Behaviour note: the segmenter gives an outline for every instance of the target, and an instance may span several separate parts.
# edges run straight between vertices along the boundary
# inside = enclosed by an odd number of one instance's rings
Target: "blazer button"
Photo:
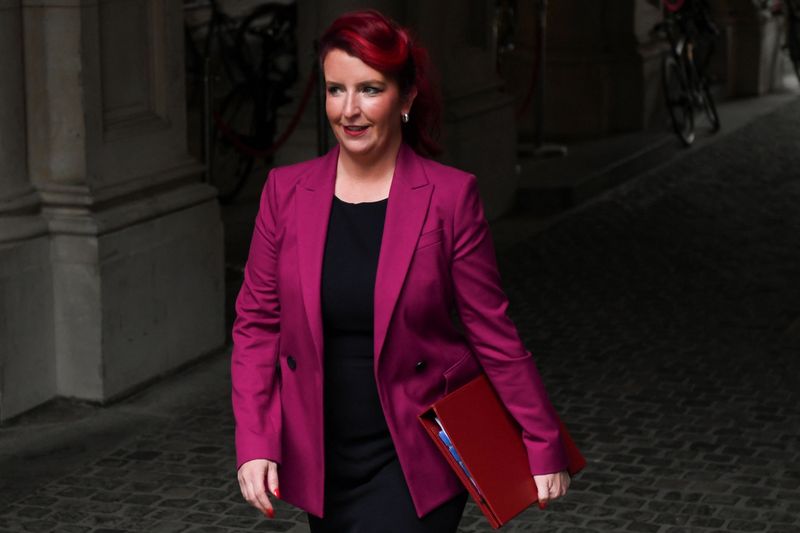
[[[291,356],[287,356],[287,364],[289,368],[293,371],[296,369],[296,363],[295,359]]]
[[[426,366],[426,362],[424,361],[418,361],[415,366],[415,370],[418,372],[422,371]]]

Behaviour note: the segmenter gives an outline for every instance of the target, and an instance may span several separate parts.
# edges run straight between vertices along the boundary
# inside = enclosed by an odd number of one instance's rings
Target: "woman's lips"
[[[342,126],[346,134],[353,137],[357,137],[365,134],[369,126]]]

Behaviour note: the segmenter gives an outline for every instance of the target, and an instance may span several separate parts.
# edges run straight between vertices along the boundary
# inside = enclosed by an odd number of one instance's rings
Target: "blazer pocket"
[[[443,228],[436,228],[436,229],[420,234],[416,248],[418,250],[422,248],[441,242],[443,238]]]
[[[444,371],[445,385],[445,394],[446,394],[464,385],[477,376],[482,372],[482,367],[469,348],[464,355],[459,360]]]

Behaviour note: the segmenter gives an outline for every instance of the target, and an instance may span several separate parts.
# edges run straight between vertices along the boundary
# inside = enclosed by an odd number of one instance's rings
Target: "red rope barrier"
[[[673,13],[679,11],[682,7],[686,0],[662,0],[667,10]]]
[[[231,125],[227,123],[217,111],[212,112],[215,126],[231,143],[236,150],[241,153],[248,156],[258,158],[266,158],[274,154],[290,137],[298,125],[313,92],[316,82],[316,65],[312,70],[309,76],[299,105],[286,129],[280,137],[270,146],[266,148],[256,148],[248,145],[243,142],[238,134]]]

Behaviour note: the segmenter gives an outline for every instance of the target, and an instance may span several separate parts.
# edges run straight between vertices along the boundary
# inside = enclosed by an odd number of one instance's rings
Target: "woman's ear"
[[[410,113],[411,108],[415,99],[417,95],[417,88],[413,85],[409,90],[403,101],[401,108],[401,113],[405,114]]]

